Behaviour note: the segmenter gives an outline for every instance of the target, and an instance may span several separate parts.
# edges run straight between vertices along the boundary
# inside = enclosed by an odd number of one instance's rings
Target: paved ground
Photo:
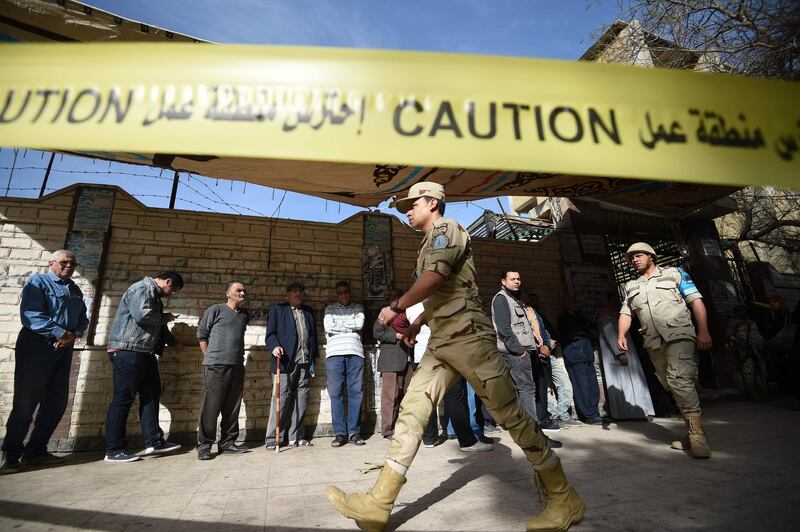
[[[316,439],[316,446],[266,454],[263,446],[244,456],[222,456],[210,462],[197,462],[194,451],[127,464],[108,464],[100,461],[102,454],[76,453],[66,456],[64,465],[0,477],[0,530],[49,530],[74,528],[100,530],[228,530],[236,532],[263,530],[329,530],[354,529],[352,522],[339,516],[326,502],[324,487],[332,482],[348,490],[369,488],[377,474],[360,475],[366,463],[380,463],[389,443],[375,435],[365,447],[330,448],[330,439]],[[789,400],[755,404],[737,400],[715,403],[705,409],[715,457],[707,461],[696,461],[666,447],[683,425],[677,418],[571,428],[556,435],[565,444],[559,453],[569,476],[587,504],[587,518],[576,530],[800,530],[800,412],[789,411]],[[421,449],[393,513],[389,528],[405,531],[524,530],[525,519],[539,507],[530,479],[530,471],[521,453],[503,431],[492,452],[467,456],[451,441],[433,449]]]

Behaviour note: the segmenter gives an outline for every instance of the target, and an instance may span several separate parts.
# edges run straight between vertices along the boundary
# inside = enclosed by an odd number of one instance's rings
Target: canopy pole
[[[55,153],[56,152],[52,152],[44,177],[38,197],[41,198],[45,193],[51,170],[54,161]]]
[[[179,171],[175,170],[174,175],[171,194],[170,196],[169,209],[174,209],[177,193],[179,182]]]

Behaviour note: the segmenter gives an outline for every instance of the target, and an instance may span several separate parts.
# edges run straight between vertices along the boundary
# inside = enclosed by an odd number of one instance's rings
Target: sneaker
[[[489,451],[493,450],[493,444],[481,442],[482,441],[478,441],[471,446],[467,447],[460,447],[460,450],[464,452],[482,452]]]
[[[347,442],[347,437],[343,435],[338,435],[332,440],[331,445],[333,447],[340,447],[346,444]]]
[[[122,450],[118,451],[115,451],[110,454],[107,453],[103,461],[110,462],[123,463],[128,462],[132,462],[141,460],[141,457],[132,453],[127,450]]]
[[[558,432],[562,429],[557,422],[548,419],[543,421],[539,424],[541,429],[546,432]]]
[[[357,446],[361,446],[366,445],[366,441],[358,434],[352,434],[349,438],[349,443]]]
[[[312,444],[309,440],[304,439],[300,439],[292,443],[296,447],[308,447],[313,446],[313,442]]]
[[[198,460],[204,461],[207,460],[211,460],[215,457],[211,454],[211,452],[209,448],[204,448],[202,449],[198,449]]]
[[[0,475],[12,474],[17,473],[21,470],[21,466],[19,458],[12,458],[6,457],[0,465]]]
[[[477,436],[478,440],[481,442],[488,444],[493,444],[494,442],[494,440],[485,436]]]
[[[573,426],[579,426],[583,425],[583,423],[576,419],[570,418],[560,418],[562,419],[558,419],[558,424],[566,427]]]
[[[164,454],[168,453],[173,452],[181,448],[181,445],[176,443],[165,441],[167,440],[163,440],[153,446],[147,447],[144,451],[144,455],[160,454]]]
[[[438,441],[433,441],[435,442],[423,442],[423,446],[426,448],[433,448],[437,445]]]
[[[500,428],[490,424],[485,424],[483,427],[484,433],[492,433],[501,432]]]
[[[28,457],[23,455],[23,461],[28,464],[35,465],[55,464],[63,462],[63,458],[52,454],[48,452],[39,455]]]
[[[219,448],[219,453],[221,454],[225,453],[230,454],[242,454],[250,452],[250,449],[245,447],[236,445],[235,443],[231,443]]]
[[[275,452],[277,448],[277,447],[276,443],[273,441],[271,442],[267,442],[266,445],[266,450],[269,452]]]

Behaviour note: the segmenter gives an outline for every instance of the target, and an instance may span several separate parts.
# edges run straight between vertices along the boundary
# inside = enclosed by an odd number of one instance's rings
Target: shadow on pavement
[[[265,526],[231,523],[223,523],[185,519],[180,519],[139,516],[102,511],[69,509],[61,507],[0,500],[0,515],[7,519],[16,519],[31,523],[38,523],[58,526],[79,527],[91,520],[91,529],[114,531],[126,529],[139,529],[162,530],[174,529],[189,530],[201,530],[218,529],[233,532],[252,532],[265,530]],[[268,526],[270,531],[287,530],[304,530],[308,527]],[[321,532],[333,531],[338,529],[314,528]]]

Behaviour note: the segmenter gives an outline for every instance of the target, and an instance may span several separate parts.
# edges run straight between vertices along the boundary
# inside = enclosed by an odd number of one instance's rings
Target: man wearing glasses
[[[48,262],[49,271],[43,274],[33,274],[22,289],[20,312],[22,326],[16,343],[13,408],[7,422],[7,429],[2,448],[3,458],[0,474],[14,473],[20,471],[20,460],[27,464],[52,463],[60,459],[47,452],[47,445],[67,406],[69,379],[75,339],[83,336],[88,325],[87,311],[81,291],[71,279],[77,265],[76,255],[66,250],[57,250]],[[38,410],[33,431],[27,445],[22,445],[38,405]]]

